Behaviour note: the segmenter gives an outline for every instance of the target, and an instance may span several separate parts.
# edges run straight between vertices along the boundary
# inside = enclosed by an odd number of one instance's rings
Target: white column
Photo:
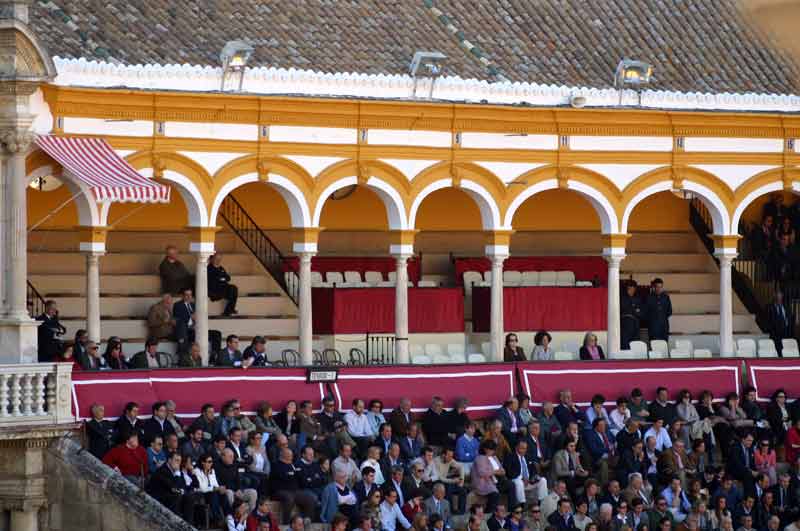
[[[608,295],[607,312],[607,353],[609,358],[614,358],[620,351],[620,308],[619,275],[620,264],[625,256],[625,248],[606,248],[603,253],[605,258],[608,263],[608,274],[607,291]]]
[[[86,300],[87,332],[90,340],[99,344],[101,337],[100,291],[99,259],[105,252],[91,251],[86,253]]]
[[[491,261],[491,302],[490,325],[490,341],[492,348],[492,357],[494,361],[503,361],[504,345],[504,327],[503,304],[503,263],[508,256],[507,248],[500,246],[494,246],[494,249],[487,249],[487,255]]]
[[[313,365],[313,334],[312,307],[311,274],[311,261],[316,252],[306,251],[301,251],[297,253],[299,258],[299,291],[298,304],[299,320],[298,324],[299,346],[299,351],[301,358],[301,364],[305,366]]]
[[[208,336],[209,326],[208,322],[209,308],[207,270],[208,260],[213,252],[206,250],[197,251],[195,295],[195,340],[199,346],[204,365],[208,364],[209,355],[208,348]]]
[[[737,254],[735,249],[715,249],[715,257],[719,259],[720,277],[720,357],[734,357],[735,351],[733,333],[733,311],[732,288],[731,272],[732,262]]]
[[[394,254],[396,262],[395,319],[395,335],[396,363],[401,364],[406,364],[410,362],[409,352],[408,309],[408,278],[407,261],[411,255],[407,254]]]

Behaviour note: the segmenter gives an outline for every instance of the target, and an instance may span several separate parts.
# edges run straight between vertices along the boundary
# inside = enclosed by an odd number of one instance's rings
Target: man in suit
[[[187,288],[182,291],[181,299],[174,304],[173,309],[173,318],[175,321],[175,335],[178,346],[178,351],[183,352],[188,351],[190,344],[195,341],[195,306],[192,294],[192,290]]]
[[[795,276],[795,272],[797,265],[797,256],[791,246],[789,239],[789,235],[784,234],[779,238],[777,246],[773,247],[769,260],[769,267],[772,275],[772,279],[780,282],[793,280]]]
[[[620,460],[616,468],[617,474],[617,478],[621,484],[627,486],[631,474],[638,473],[645,476],[649,467],[649,461],[645,459],[644,448],[644,442],[640,439],[634,443],[632,447],[625,450],[620,457]]]
[[[578,446],[574,440],[568,440],[565,447],[554,455],[553,460],[552,467],[554,478],[565,481],[572,497],[574,497],[578,487],[582,485],[589,474],[583,467],[580,462],[580,458],[576,448]]]
[[[497,412],[496,419],[500,421],[502,426],[502,433],[510,445],[515,445],[519,433],[522,427],[522,422],[518,412],[518,401],[516,397],[511,397],[504,402],[503,406]]]
[[[146,492],[163,505],[182,517],[188,522],[194,521],[195,498],[187,489],[183,477],[180,473],[182,459],[180,453],[172,453],[167,460],[152,476],[146,486]]]
[[[664,290],[662,278],[655,278],[652,284],[653,292],[648,296],[646,306],[646,313],[648,320],[648,330],[650,340],[663,340],[668,341],[669,337],[669,318],[672,314],[672,307],[669,295]]]
[[[411,411],[411,401],[407,398],[401,398],[398,407],[393,410],[390,414],[388,420],[392,428],[393,435],[398,438],[406,436],[408,428],[414,421],[412,412]]]
[[[242,367],[243,356],[238,349],[239,344],[239,340],[238,336],[232,334],[226,337],[226,345],[224,349],[217,354],[216,365],[222,367]]]
[[[144,350],[139,352],[132,356],[129,363],[129,367],[133,369],[138,369],[159,368],[163,367],[162,362],[158,355],[158,340],[154,337],[149,337],[145,343]]]
[[[770,215],[765,215],[761,225],[751,232],[751,246],[754,257],[764,262],[766,262],[771,253],[774,246],[774,218]]]
[[[52,300],[48,300],[45,304],[44,312],[36,319],[42,323],[38,326],[38,362],[43,363],[54,362],[60,353],[62,344],[60,337],[66,333],[66,328],[59,322],[56,302]]]
[[[379,447],[381,451],[381,455],[384,456],[388,453],[391,446],[394,441],[392,434],[392,429],[390,423],[385,422],[380,425],[378,435],[378,436],[372,444]]]
[[[558,501],[558,509],[548,517],[548,523],[558,531],[573,531],[576,529],[574,519],[571,513],[571,505],[569,499],[563,498]]]
[[[497,504],[494,512],[487,522],[488,531],[498,531],[501,529],[510,529],[510,520],[508,517],[506,506],[502,504]]]
[[[175,246],[169,245],[166,249],[166,255],[159,266],[159,273],[162,287],[161,292],[173,294],[180,293],[187,289],[191,289],[194,284],[194,278],[178,258],[178,252]]]
[[[794,336],[793,331],[793,325],[794,321],[789,309],[784,303],[783,291],[777,290],[775,294],[775,301],[767,307],[767,330],[774,343],[779,356],[782,356],[782,340],[786,338],[790,338]]]
[[[381,458],[379,463],[381,468],[382,475],[386,479],[390,478],[393,469],[398,466],[405,467],[405,462],[402,460],[400,446],[398,442],[392,442],[387,453]]]
[[[117,444],[125,444],[128,440],[131,433],[136,432],[138,435],[138,441],[145,441],[143,425],[145,424],[138,418],[139,406],[136,402],[128,402],[125,407],[123,415],[118,418],[115,424],[115,439]],[[165,415],[166,417],[166,408]]]
[[[450,503],[446,498],[446,488],[444,484],[440,482],[437,482],[433,484],[432,495],[424,501],[423,506],[424,513],[430,518],[434,514],[441,516],[445,524],[445,528],[450,527],[451,510]]]
[[[773,494],[774,506],[777,511],[777,515],[781,520],[782,527],[788,525],[794,517],[800,515],[797,511],[799,501],[795,496],[791,488],[791,479],[789,473],[782,473],[779,477],[778,483],[771,488]]]
[[[223,311],[223,316],[228,316],[237,314],[236,305],[238,297],[238,287],[230,283],[231,278],[221,263],[222,259],[220,253],[215,253],[209,261],[207,268],[208,292],[210,300],[215,301],[222,299],[226,299],[226,305]]]
[[[422,447],[422,443],[419,438],[418,435],[419,428],[417,424],[411,424],[404,436],[399,438],[399,442],[402,456],[405,461],[409,463],[421,455]]]
[[[360,504],[366,500],[368,500],[373,493],[379,490],[379,486],[375,482],[376,470],[370,466],[365,466],[361,471],[362,479],[354,485],[353,491],[357,499],[357,505],[360,506]]]
[[[745,492],[752,492],[754,483],[754,479],[757,474],[754,457],[754,451],[752,446],[754,438],[752,434],[748,433],[740,440],[738,444],[734,443],[728,453],[727,466],[727,471],[737,480],[742,482]]]
[[[527,433],[524,439],[528,446],[527,456],[536,474],[546,477],[550,467],[552,454],[550,447],[546,444],[541,435],[541,425],[537,420],[533,420],[528,426]]]
[[[405,474],[405,468],[399,464],[391,468],[390,474],[389,479],[385,481],[382,487],[385,496],[389,490],[393,490],[397,492],[398,498],[397,502],[403,505],[410,497],[413,486],[410,482],[406,481]]]
[[[514,453],[507,455],[503,463],[503,467],[506,473],[506,477],[512,484],[509,503],[512,507],[517,505],[526,503],[527,493],[531,491],[535,499],[538,503],[547,496],[547,483],[545,479],[537,474],[535,465],[528,459],[528,444],[524,439],[517,442]]]
[[[176,432],[172,424],[166,420],[167,416],[167,409],[164,402],[155,402],[152,407],[152,417],[144,422],[143,428],[145,444],[149,445],[157,436],[165,440],[167,435]]]
[[[601,417],[596,417],[592,423],[592,430],[587,430],[584,438],[587,449],[591,456],[594,471],[597,473],[601,484],[605,485],[608,481],[609,473],[609,468],[615,465],[616,452],[613,440],[607,432],[607,422]]]

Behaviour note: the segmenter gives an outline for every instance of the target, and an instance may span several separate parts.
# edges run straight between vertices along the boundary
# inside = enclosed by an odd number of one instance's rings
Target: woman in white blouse
[[[538,331],[534,338],[534,348],[532,352],[531,359],[541,361],[552,361],[554,357],[554,352],[550,345],[552,341],[551,335],[546,331]]]
[[[258,483],[258,493],[265,493],[268,482],[271,466],[265,449],[262,445],[263,434],[256,432],[250,432],[248,435],[248,444],[245,450],[245,454],[250,457],[250,463],[247,468],[246,475]]]
[[[224,519],[224,514],[230,512],[229,498],[225,495],[226,489],[220,486],[215,475],[213,457],[209,454],[204,454],[198,461],[197,466],[193,472],[198,482],[198,490],[204,497],[207,504],[211,506],[212,514],[215,518],[220,520]]]

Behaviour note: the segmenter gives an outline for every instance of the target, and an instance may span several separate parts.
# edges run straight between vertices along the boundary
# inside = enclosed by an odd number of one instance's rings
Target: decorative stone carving
[[[6,151],[10,153],[26,152],[34,140],[35,135],[30,131],[15,129],[8,129],[0,131],[0,146]]]

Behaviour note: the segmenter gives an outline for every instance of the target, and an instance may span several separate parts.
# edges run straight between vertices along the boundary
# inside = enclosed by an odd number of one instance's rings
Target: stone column
[[[316,253],[308,251],[298,252],[299,262],[299,287],[298,308],[299,318],[298,323],[299,351],[301,358],[301,364],[305,366],[313,365],[313,328],[311,270],[311,260]]]
[[[738,255],[737,245],[739,235],[727,236],[714,235],[715,247],[714,256],[719,260],[720,278],[720,357],[734,357],[736,352],[733,334],[733,302],[732,279],[732,261]]]
[[[104,252],[94,251],[86,252],[86,303],[87,331],[89,339],[99,344],[101,336],[100,290],[99,258],[104,255]]]
[[[5,302],[0,320],[0,363],[27,363],[36,362],[38,347],[36,323],[28,314],[27,303],[27,193],[26,154],[34,136],[25,128],[16,127],[0,131],[0,150],[4,155],[5,163],[0,170],[0,175],[3,192],[3,202],[0,206],[0,228],[3,234],[3,274],[0,280],[4,285]]]
[[[504,326],[503,303],[503,263],[509,254],[504,254],[497,252],[490,254],[492,275],[491,280],[491,300],[490,323],[490,338],[492,357],[493,361],[503,361],[504,343]]]
[[[209,309],[207,271],[208,261],[213,252],[205,250],[197,251],[195,294],[195,317],[194,321],[195,339],[199,346],[204,365],[208,364],[209,355],[208,346],[209,348],[208,337],[209,325],[208,321]]]
[[[408,309],[408,275],[407,262],[410,257],[410,254],[393,254],[396,261],[395,316],[395,335],[396,363],[401,364],[406,364],[410,362],[409,352]]]
[[[607,353],[609,358],[614,358],[620,352],[620,307],[619,274],[620,264],[625,255],[625,248],[609,248],[604,250],[604,257],[608,263],[608,274],[607,295],[608,299],[607,308]]]

